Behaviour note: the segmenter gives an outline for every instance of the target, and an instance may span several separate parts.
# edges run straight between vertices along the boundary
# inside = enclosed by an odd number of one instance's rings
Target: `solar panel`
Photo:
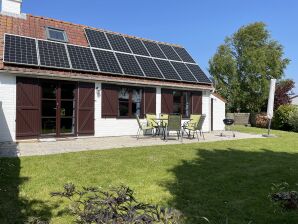
[[[211,81],[209,79],[201,69],[198,65],[192,64],[186,64],[187,66],[191,71],[198,81],[198,82],[211,83]]]
[[[93,49],[93,52],[100,70],[100,71],[105,72],[122,74],[122,71],[116,58],[113,52],[101,50]]]
[[[134,54],[142,55],[146,56],[150,56],[144,45],[141,40],[133,38],[127,38],[126,36],[126,39],[130,47]]]
[[[61,68],[70,68],[70,65],[68,60],[68,56],[66,50],[65,45],[60,43],[38,40],[38,47],[39,51],[40,63],[41,66],[45,66]]]
[[[137,56],[136,57],[146,76],[147,77],[155,78],[159,78],[163,79],[163,76],[161,72],[160,71],[152,58]]]
[[[190,55],[184,48],[178,47],[173,47],[174,49],[180,57],[184,62],[196,63]]]
[[[176,70],[183,81],[193,82],[197,82],[196,78],[193,75],[189,70],[185,64],[183,63],[177,62],[173,62],[172,60],[171,64],[174,66],[175,70]]]
[[[122,68],[124,73],[128,75],[140,76],[144,76],[144,75],[141,69],[134,56],[132,55],[124,54],[120,53],[116,53],[116,55]]]
[[[107,39],[104,32],[89,29],[85,29],[86,34],[90,45],[92,47],[106,49],[111,49],[111,48]]]
[[[98,71],[97,67],[90,48],[76,46],[72,45],[68,45],[67,47],[68,49],[69,55],[72,65],[73,69],[75,69],[87,71]]]
[[[106,34],[113,49],[113,50],[122,52],[131,53],[131,51],[123,36],[109,33],[106,33]]]
[[[5,43],[4,60],[5,62],[12,63],[31,65],[38,65],[38,60],[35,39],[11,35],[6,35],[5,38]]]
[[[178,80],[180,81],[181,79],[174,69],[170,62],[165,60],[155,59],[154,59],[159,68],[162,72],[165,78],[165,79],[174,80]]]
[[[178,55],[172,47],[173,46],[163,44],[159,44],[160,47],[168,59],[172,60],[181,61],[180,57]]]
[[[159,48],[158,44],[153,42],[147,41],[143,41],[144,44],[152,57],[161,58],[166,59],[166,57],[163,53],[161,49]]]

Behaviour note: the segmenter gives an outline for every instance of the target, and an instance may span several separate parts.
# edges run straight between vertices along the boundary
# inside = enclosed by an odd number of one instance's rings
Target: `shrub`
[[[51,195],[66,198],[72,202],[71,207],[71,212],[76,218],[76,223],[89,224],[97,223],[114,224],[154,224],[152,223],[161,224],[176,224],[181,223],[181,215],[179,211],[172,209],[162,208],[155,205],[141,203],[136,200],[134,196],[134,192],[129,188],[125,186],[121,186],[117,188],[112,188],[108,191],[103,191],[98,188],[92,187],[87,188],[83,186],[82,190],[77,190],[74,184],[66,184],[64,187],[64,191],[60,192],[52,192]]]
[[[289,122],[293,129],[293,131],[298,132],[298,108],[291,116]]]
[[[255,126],[261,128],[267,128],[268,126],[268,121],[267,114],[265,113],[259,113],[261,114],[257,114],[255,118]]]
[[[274,205],[276,205],[284,210],[297,210],[298,208],[298,192],[294,190],[290,190],[290,187],[288,183],[284,182],[283,183],[277,184],[273,184],[272,188],[271,189],[272,192],[269,194],[269,198],[270,198]]]
[[[288,104],[286,105],[281,105],[275,112],[273,120],[273,128],[281,130],[290,131],[293,129],[292,124],[291,126],[290,120],[291,116],[297,111],[297,108],[295,106]]]

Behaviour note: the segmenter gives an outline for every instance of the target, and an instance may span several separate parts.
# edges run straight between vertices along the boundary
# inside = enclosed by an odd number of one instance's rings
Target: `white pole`
[[[267,117],[269,118],[268,133],[268,137],[270,134],[271,124],[274,112],[274,99],[275,93],[276,79],[271,79],[270,84],[270,88],[268,101],[267,110]]]

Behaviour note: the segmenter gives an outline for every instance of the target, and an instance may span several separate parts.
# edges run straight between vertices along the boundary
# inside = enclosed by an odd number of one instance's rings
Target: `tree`
[[[233,112],[239,110],[246,112],[260,112],[261,109],[268,97],[269,91],[269,79],[274,78],[279,79],[283,77],[285,68],[289,64],[290,60],[284,57],[283,46],[276,41],[272,39],[270,34],[265,24],[261,22],[256,22],[242,27],[230,37],[226,37],[224,44],[219,46],[216,53],[209,61],[209,71],[213,78],[215,86],[218,92],[227,99],[228,103],[227,107],[229,111]]]
[[[274,109],[276,110],[281,105],[290,104],[291,102],[291,96],[293,93],[292,91],[295,87],[295,83],[294,81],[289,79],[285,79],[278,82],[276,86],[275,96]]]

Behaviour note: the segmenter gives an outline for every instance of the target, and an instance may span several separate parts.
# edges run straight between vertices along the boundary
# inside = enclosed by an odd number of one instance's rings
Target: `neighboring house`
[[[211,98],[211,128],[210,126],[211,131],[222,130],[226,129],[225,128],[223,121],[226,117],[226,110],[225,106],[227,102],[226,101],[222,96],[217,93],[212,93]]]
[[[143,118],[145,113],[181,113],[185,119],[192,113],[206,114],[203,131],[211,131],[211,99],[216,99],[213,103],[213,129],[221,129],[224,106],[216,97],[211,95],[214,89],[211,82],[192,58],[182,46],[153,41],[57,20],[20,13],[22,0],[2,0],[2,11],[0,17],[0,56],[0,86],[0,100],[2,104],[0,111],[0,141],[12,141],[29,138],[80,136],[93,136],[97,137],[106,136],[135,135],[137,130],[136,114]]]
[[[298,95],[297,95],[291,98],[291,104],[293,105],[297,105],[298,107]]]

